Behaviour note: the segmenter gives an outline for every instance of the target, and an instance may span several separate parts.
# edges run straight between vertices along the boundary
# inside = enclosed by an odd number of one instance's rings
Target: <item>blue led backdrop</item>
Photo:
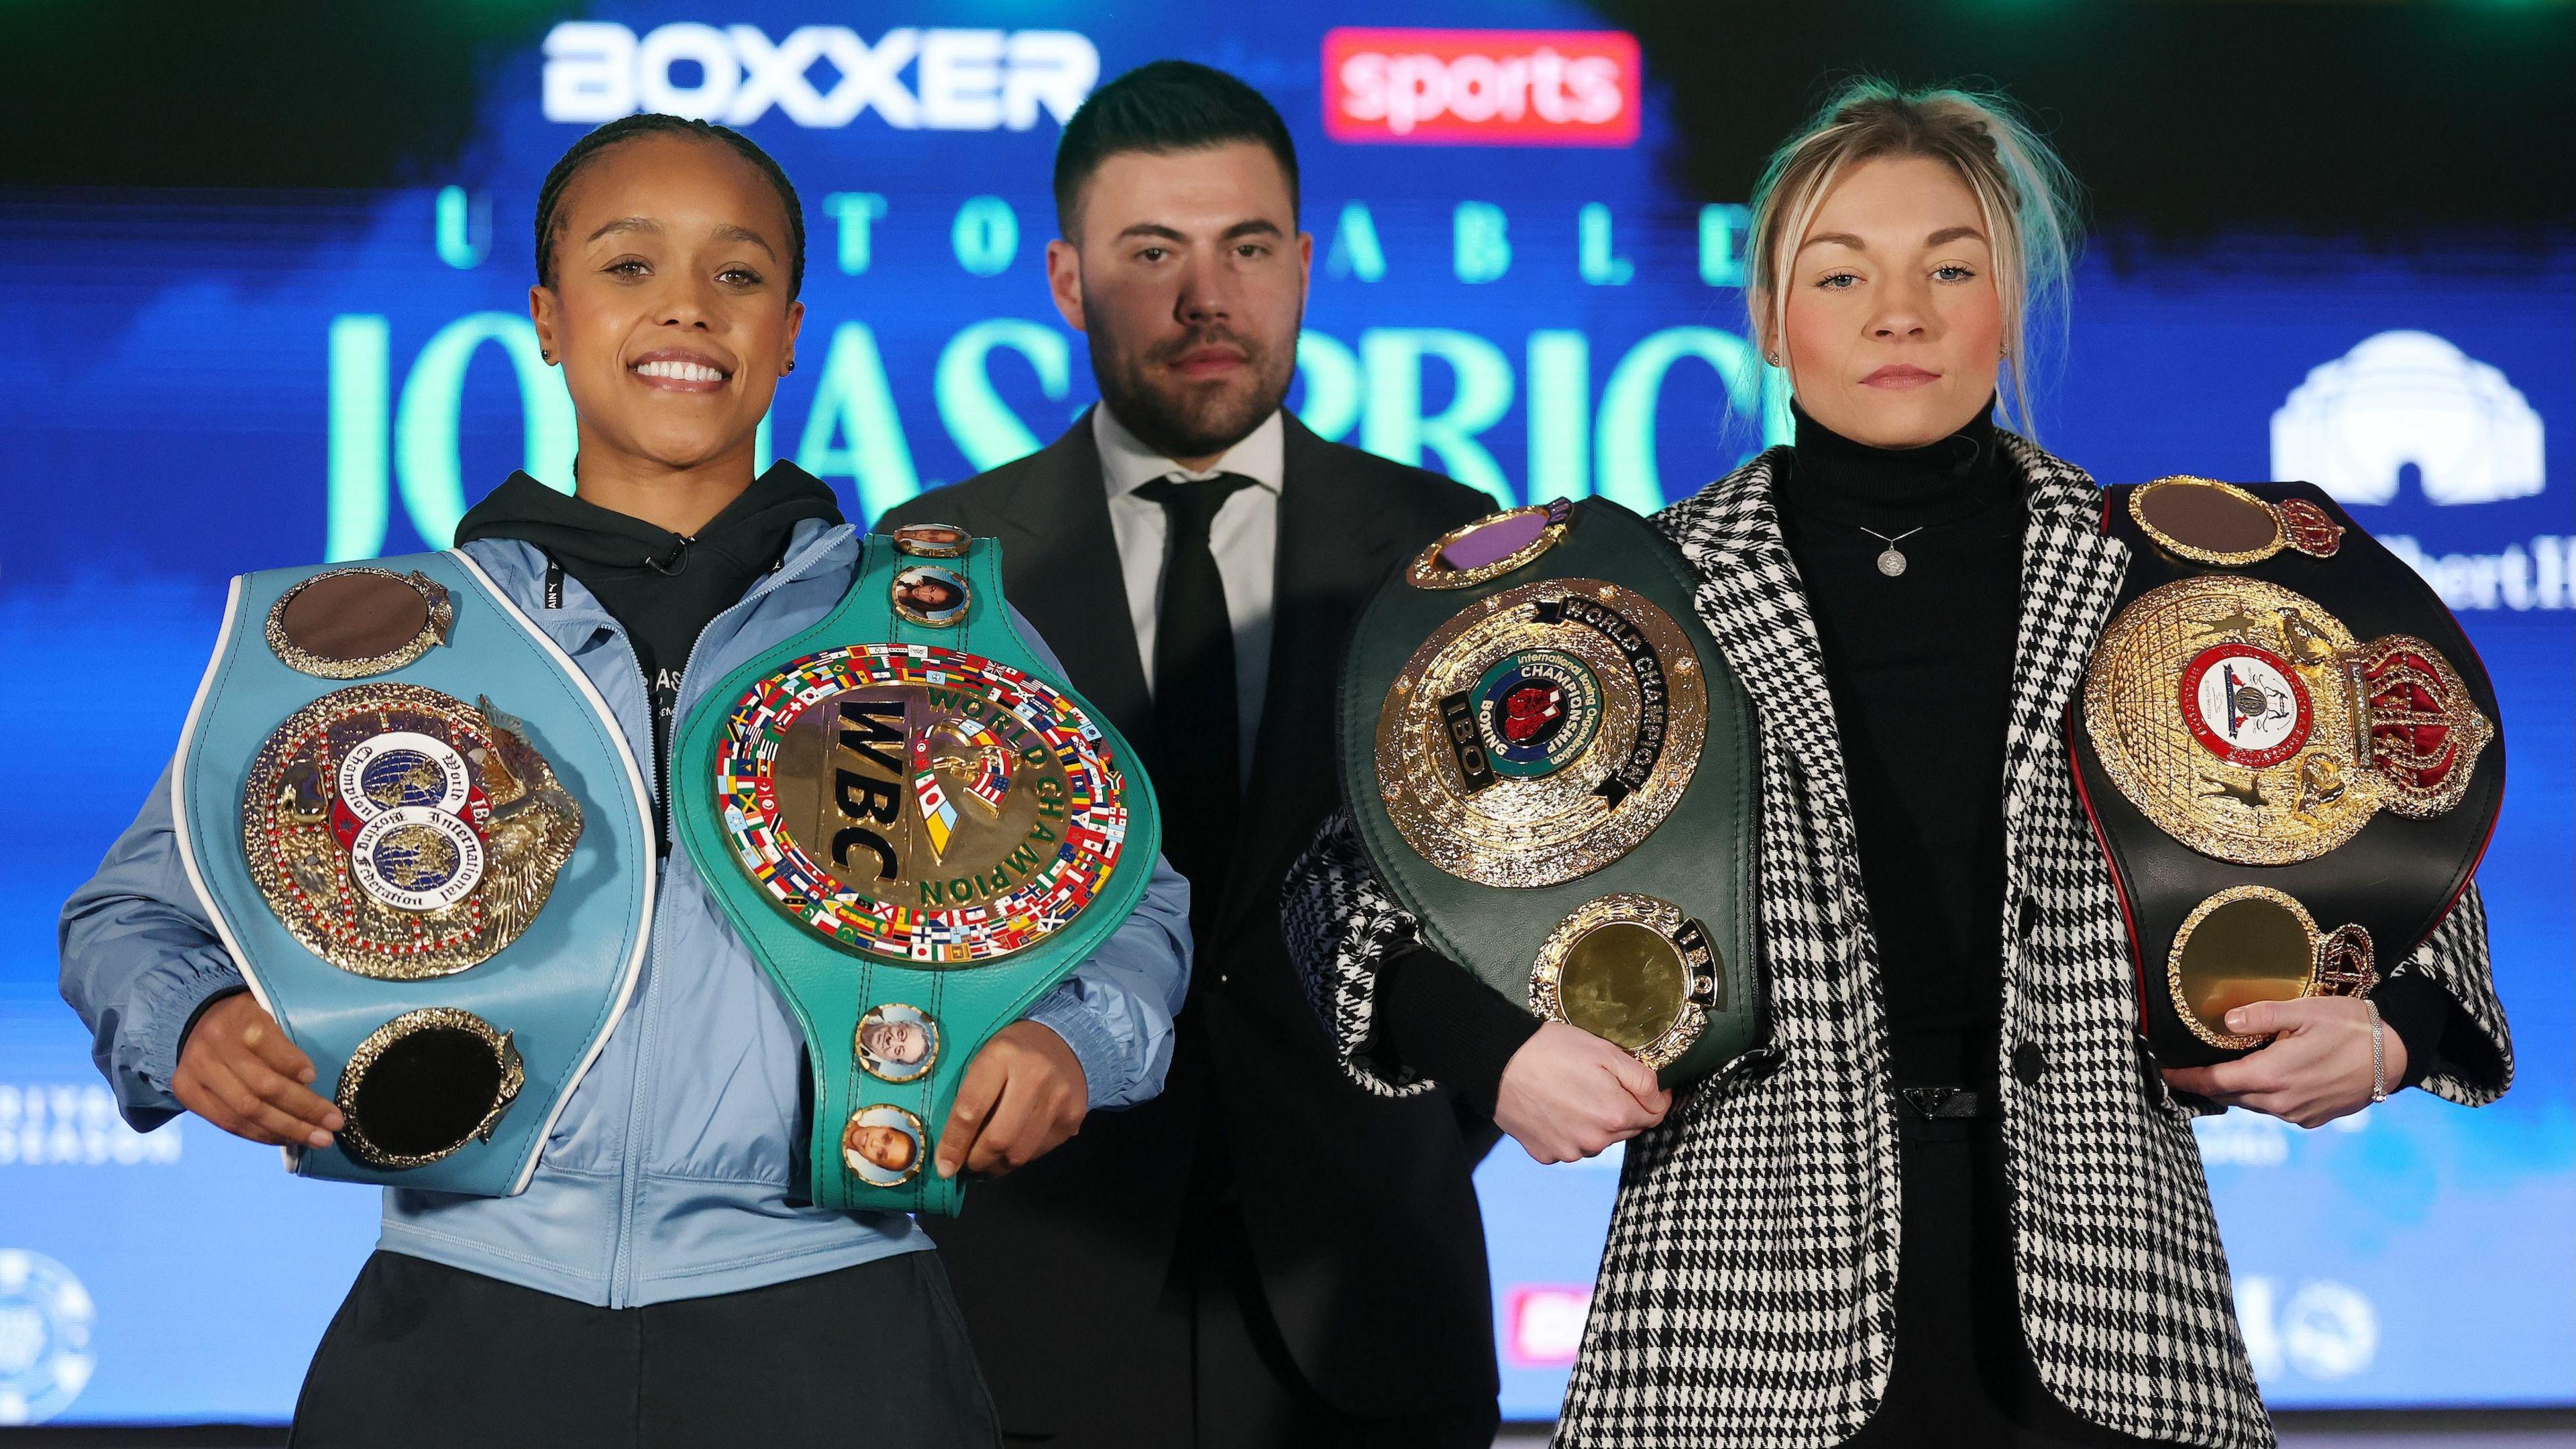
[[[1469,28],[1499,23],[1466,0],[1313,9],[1139,3],[1096,12],[928,1],[901,13],[762,0],[602,6],[501,58],[454,176],[379,193],[0,195],[0,252],[15,322],[0,372],[0,751],[21,767],[0,824],[0,1420],[277,1420],[374,1233],[372,1192],[287,1178],[274,1155],[187,1119],[144,1137],[118,1123],[80,1026],[55,996],[54,918],[165,764],[236,571],[445,545],[461,511],[515,466],[568,486],[571,410],[525,319],[532,198],[547,166],[588,124],[643,107],[728,119],[772,150],[803,189],[811,236],[802,367],[781,386],[765,447],[834,483],[854,518],[1032,450],[1091,400],[1086,354],[1044,297],[1049,163],[1062,120],[1097,81],[1169,52],[1232,68],[1274,97],[1298,135],[1316,270],[1295,406],[1318,432],[1445,471],[1513,502],[1594,493],[1645,509],[1685,494],[1784,431],[1782,404],[1743,333],[1743,207],[1679,194],[1654,56],[1572,3],[1510,6],[1511,32],[1340,32],[1331,23]],[[2520,1076],[2502,1104],[2472,1113],[2414,1093],[2314,1133],[2238,1112],[2200,1127],[2256,1370],[2276,1406],[2576,1402],[2576,1087],[2571,1087],[2571,560],[2576,422],[2576,242],[2510,250],[2478,237],[2393,251],[2330,236],[2244,231],[2182,246],[2098,245],[2076,279],[2065,349],[2040,397],[2043,441],[2110,482],[2177,472],[2319,481],[2428,576],[2461,616],[2495,678],[2513,741],[2506,813],[2482,872]],[[1482,1169],[1508,1416],[1552,1414],[1578,1338],[1617,1161],[1541,1170],[1506,1142]],[[2475,1355],[2422,1352],[2428,1333],[2470,1319],[2483,1327]]]

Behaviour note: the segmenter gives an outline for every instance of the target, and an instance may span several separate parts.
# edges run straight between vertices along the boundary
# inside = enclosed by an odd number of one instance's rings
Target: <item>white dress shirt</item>
[[[1212,521],[1210,546],[1219,571],[1235,643],[1241,764],[1248,777],[1263,702],[1271,647],[1279,500],[1284,474],[1284,423],[1276,410],[1205,472],[1187,470],[1136,438],[1102,405],[1093,408],[1092,425],[1103,468],[1108,506],[1140,658],[1149,690],[1154,689],[1154,654],[1168,530],[1163,506],[1136,493],[1143,485],[1167,477],[1195,483],[1228,473],[1251,479],[1254,486],[1238,489],[1226,499]]]

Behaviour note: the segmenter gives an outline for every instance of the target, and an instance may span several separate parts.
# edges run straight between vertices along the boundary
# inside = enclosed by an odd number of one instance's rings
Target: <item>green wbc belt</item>
[[[1371,859],[1433,945],[1534,1014],[1591,1030],[1653,1067],[1668,1086],[1710,1075],[1764,1039],[1767,1022],[1754,935],[1755,756],[1744,690],[1692,610],[1693,574],[1671,545],[1635,513],[1597,499],[1507,510],[1439,539],[1379,591],[1360,622],[1342,680],[1340,719],[1343,784]]]
[[[836,1209],[955,1214],[964,1188],[932,1170],[938,1136],[967,1066],[982,1045],[1082,962],[1127,918],[1147,886],[1160,845],[1153,789],[1121,738],[1034,655],[1003,602],[998,544],[944,525],[917,525],[865,540],[860,572],[845,599],[821,621],[729,674],[688,715],[675,748],[671,797],[681,839],[729,918],[791,1005],[805,1034],[813,1074],[812,1201]]]

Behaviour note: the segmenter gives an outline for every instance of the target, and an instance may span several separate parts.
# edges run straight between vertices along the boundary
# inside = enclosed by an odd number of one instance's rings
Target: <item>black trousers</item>
[[[1174,1251],[1148,1318],[1117,1345],[1098,1345],[1102,1388],[1075,1412],[1038,1425],[1004,1421],[1003,1440],[1012,1449],[1442,1449],[1491,1449],[1498,1427],[1497,1401],[1489,1394],[1420,1412],[1384,1417],[1355,1416],[1330,1403],[1308,1382],[1274,1319],[1241,1211],[1223,1124],[1209,1119],[1195,1153]]]
[[[1308,1384],[1271,1317],[1238,1208],[1229,1202],[1199,1205],[1185,1224],[1164,1302],[1164,1313],[1186,1321],[1190,1385],[1187,1433],[1160,1437],[1006,1438],[1011,1445],[1047,1445],[1051,1449],[1133,1449],[1146,1442],[1199,1449],[1491,1449],[1498,1427],[1496,1402],[1489,1397],[1421,1413],[1379,1418],[1354,1417],[1332,1406]]]
[[[987,1449],[999,1440],[991,1406],[936,1254],[917,1251],[762,1289],[620,1310],[599,1308],[417,1258],[380,1251],[371,1256],[323,1339],[302,1390],[289,1443],[296,1449],[455,1449],[692,1449],[696,1446],[848,1445],[879,1449]]]
[[[2022,1331],[2016,1288],[2002,1123],[1992,1118],[1925,1121],[1904,1112],[1899,1123],[1902,1214],[1895,1302],[1895,1347],[1887,1395],[1878,1411],[1842,1449],[2152,1449],[2150,1442],[2084,1421],[2043,1386]]]

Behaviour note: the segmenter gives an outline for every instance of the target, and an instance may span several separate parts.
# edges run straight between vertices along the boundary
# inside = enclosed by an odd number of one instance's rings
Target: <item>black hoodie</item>
[[[693,535],[683,535],[553,490],[523,472],[515,473],[463,517],[456,534],[457,544],[493,537],[529,543],[548,556],[548,604],[559,596],[555,568],[581,582],[625,631],[652,701],[657,825],[665,854],[669,848],[666,813],[660,797],[681,677],[698,636],[715,616],[738,601],[760,576],[780,566],[793,526],[808,517],[836,525],[844,520],[830,487],[790,463],[777,463]]]

